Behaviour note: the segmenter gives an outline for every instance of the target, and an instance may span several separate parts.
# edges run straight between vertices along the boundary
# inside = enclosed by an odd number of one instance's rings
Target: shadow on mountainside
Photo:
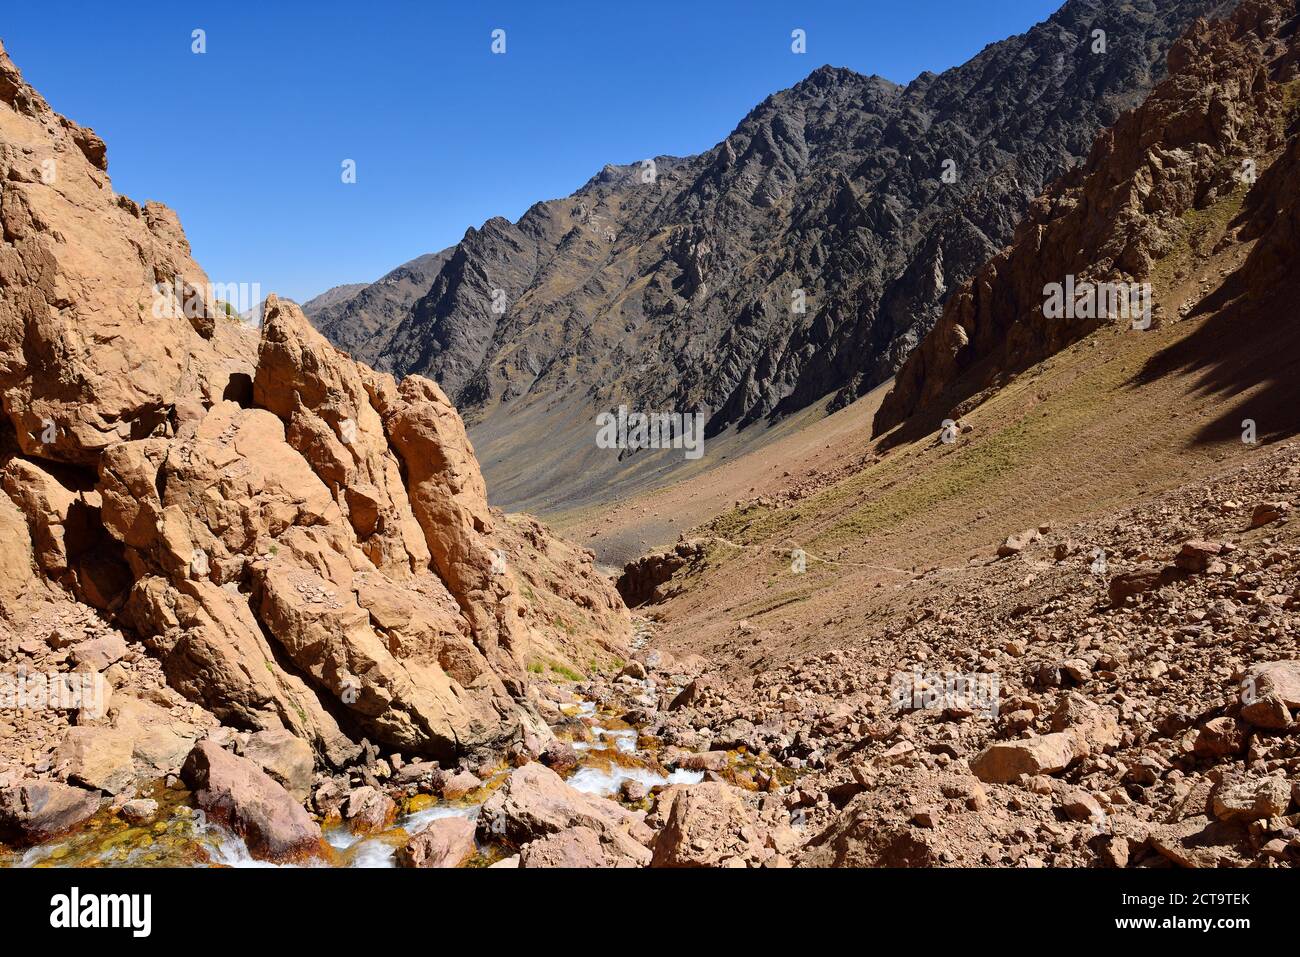
[[[1190,394],[1215,400],[1222,404],[1222,412],[1196,431],[1192,443],[1212,443],[1241,438],[1247,420],[1255,421],[1258,441],[1276,441],[1300,432],[1300,339],[1295,334],[1294,305],[1300,297],[1300,282],[1291,281],[1266,293],[1256,287],[1246,294],[1246,285],[1239,272],[1196,310],[1203,313],[1218,309],[1201,328],[1153,356],[1134,377],[1132,384],[1136,389],[1173,374],[1196,375]]]

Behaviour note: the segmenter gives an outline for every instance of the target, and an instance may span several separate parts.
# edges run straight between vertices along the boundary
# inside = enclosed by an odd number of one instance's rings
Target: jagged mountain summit
[[[551,505],[610,494],[615,488],[680,460],[661,453],[617,457],[595,454],[593,416],[624,403],[647,411],[705,411],[710,437],[797,410],[829,395],[838,407],[888,379],[938,318],[947,297],[1005,245],[1034,197],[1063,171],[1086,157],[1097,133],[1139,102],[1163,75],[1165,52],[1196,17],[1232,6],[1217,0],[1151,0],[1128,4],[1072,0],[1050,19],[942,74],[923,74],[906,86],[827,66],[757,106],[724,141],[702,155],[607,167],[570,197],[533,205],[516,223],[493,218],[448,251],[427,290],[406,309],[400,295],[360,293],[343,303],[308,312],[331,340],[384,370],[434,377],[465,413],[497,495],[510,504]]]

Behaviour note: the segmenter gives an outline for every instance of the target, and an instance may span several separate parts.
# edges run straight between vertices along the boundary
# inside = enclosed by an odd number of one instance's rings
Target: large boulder
[[[1300,706],[1300,660],[1283,660],[1253,665],[1243,676],[1240,689],[1241,717],[1251,724],[1265,729],[1278,730],[1288,728],[1292,722],[1292,712]]]
[[[644,867],[650,860],[651,852],[645,848],[628,844],[620,845],[602,839],[597,831],[585,826],[577,826],[543,837],[524,846],[520,852],[518,864],[519,868],[629,868]]]
[[[368,785],[354,789],[348,796],[342,810],[342,816],[354,833],[375,833],[386,829],[396,819],[397,807],[393,800],[377,788]]]
[[[101,803],[100,793],[53,782],[28,780],[0,791],[0,841],[17,846],[25,846],[44,842],[69,830],[95,814]]]
[[[136,775],[133,757],[135,739],[129,731],[112,727],[81,726],[70,728],[55,753],[55,766],[62,769],[70,782],[89,788],[115,794],[120,793],[133,784]]]
[[[1122,733],[1118,720],[1113,711],[1076,692],[1068,692],[1059,701],[1051,716],[1051,728],[1053,732],[1072,732],[1083,754],[1098,754],[1112,751],[1121,743]]]
[[[599,835],[601,842],[612,845],[617,855],[649,860],[646,846],[654,835],[639,814],[628,810],[613,801],[581,792],[569,786],[553,771],[537,763],[530,763],[513,771],[482,807],[478,823],[480,837],[486,842],[501,841],[521,847],[539,838],[579,826],[587,827]]]
[[[797,865],[816,867],[967,867],[988,866],[987,852],[1005,841],[1024,822],[1004,814],[991,813],[989,796],[980,781],[967,772],[958,770],[936,772],[924,767],[890,767],[868,781],[869,787],[854,797],[832,820],[801,849]]]
[[[310,794],[314,765],[313,753],[309,745],[286,729],[270,729],[251,734],[243,749],[243,756],[254,762],[279,783],[297,800],[304,801]]]
[[[1022,775],[1051,775],[1064,770],[1074,761],[1087,753],[1087,749],[1073,732],[1054,732],[1049,734],[1017,740],[993,742],[971,761],[970,766],[976,777],[987,783],[1016,783]]]
[[[197,745],[188,757],[182,770],[182,779],[194,791],[197,805],[214,819],[244,839],[252,856],[272,860],[296,859],[319,853],[323,836],[319,827],[288,792],[252,762],[224,750],[212,741],[204,741]]]
[[[69,659],[74,666],[84,665],[100,673],[124,657],[128,651],[127,642],[118,633],[103,636],[78,642],[69,649]]]
[[[476,851],[475,837],[476,825],[471,819],[464,817],[448,817],[435,820],[425,829],[411,837],[404,846],[398,849],[396,857],[399,866],[414,868],[455,868],[465,863]]]
[[[748,804],[745,793],[727,783],[714,782],[676,788],[660,796],[660,803],[672,802],[666,812],[658,807],[666,822],[654,841],[652,867],[701,867],[756,866],[775,859],[781,845],[779,836],[769,834],[769,829],[759,818],[757,811]]]
[[[1291,802],[1291,784],[1283,777],[1253,778],[1228,775],[1211,791],[1211,809],[1218,820],[1244,823],[1284,815]]]

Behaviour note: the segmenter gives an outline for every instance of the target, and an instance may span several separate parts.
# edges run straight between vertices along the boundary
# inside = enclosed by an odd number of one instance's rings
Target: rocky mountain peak
[[[1164,0],[1118,5],[1091,0],[1072,0],[1050,19],[941,74],[923,74],[905,86],[822,65],[799,83],[762,101],[717,146],[695,157],[637,165],[623,178],[606,168],[574,196],[538,204],[512,226],[467,235],[421,298],[380,318],[362,302],[317,320],[332,339],[388,371],[430,375],[460,405],[484,449],[489,478],[502,501],[525,505],[616,493],[619,484],[674,465],[650,455],[604,464],[585,455],[595,414],[620,405],[706,412],[710,437],[743,429],[747,442],[762,439],[764,425],[818,401],[837,409],[889,378],[939,317],[946,298],[1013,237],[1015,225],[1045,186],[1087,155],[1098,132],[1142,99],[1162,74],[1169,46],[1198,17],[1231,5],[1210,0]],[[545,477],[520,466],[533,452],[507,422],[537,418],[535,433],[570,450]],[[349,328],[368,330],[363,345]]]

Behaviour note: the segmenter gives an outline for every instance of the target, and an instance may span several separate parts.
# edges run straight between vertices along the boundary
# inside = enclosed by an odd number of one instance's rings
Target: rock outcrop
[[[194,261],[175,214],[158,204],[139,205],[112,192],[102,140],[53,112],[0,51],[0,397],[0,522],[5,530],[2,618],[17,622],[30,600],[92,607],[117,630],[76,646],[57,663],[95,674],[140,650],[160,662],[168,684],[219,721],[256,734],[252,753],[299,795],[310,786],[311,769],[273,737],[287,731],[310,745],[316,758],[340,767],[355,758],[364,739],[403,753],[447,758],[523,740],[539,754],[549,735],[529,696],[527,666],[532,660],[577,661],[621,650],[630,619],[612,586],[595,571],[591,554],[558,541],[537,523],[490,510],[479,465],[456,410],[433,381],[376,373],[331,346],[289,301],[266,297],[260,331],[232,314]],[[119,792],[154,762],[141,759],[140,734],[112,722],[72,729],[56,756],[57,770],[88,786]]]

